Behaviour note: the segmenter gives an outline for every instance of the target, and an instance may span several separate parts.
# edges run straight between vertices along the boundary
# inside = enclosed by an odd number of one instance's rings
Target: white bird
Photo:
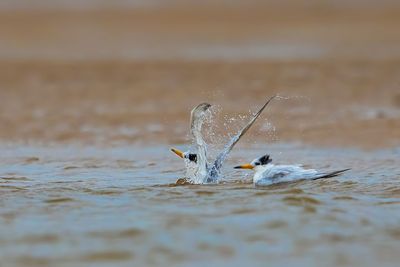
[[[246,164],[234,167],[236,169],[250,169],[255,171],[253,182],[255,186],[266,186],[279,183],[290,182],[304,180],[317,180],[319,179],[335,177],[351,169],[345,169],[337,171],[329,172],[320,172],[314,169],[305,169],[298,165],[277,165],[271,164],[272,160],[269,155],[265,155],[261,157],[254,160],[249,164]]]
[[[187,152],[183,152],[177,149],[173,148],[170,150],[180,157],[184,159],[186,168],[186,175],[190,182],[198,184],[207,183],[214,183],[218,181],[220,175],[220,171],[223,163],[226,159],[229,153],[237,143],[250,128],[275,96],[272,96],[252,118],[247,125],[236,134],[225,146],[223,150],[216,158],[213,164],[209,164],[207,157],[207,145],[204,140],[201,132],[202,126],[207,115],[207,111],[210,109],[211,105],[206,103],[201,104],[194,108],[191,113],[191,133],[195,143],[197,152],[195,153]]]

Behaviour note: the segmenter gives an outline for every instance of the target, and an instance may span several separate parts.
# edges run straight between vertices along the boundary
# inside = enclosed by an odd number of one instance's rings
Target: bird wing
[[[320,179],[336,177],[347,171],[351,170],[349,169],[345,169],[341,170],[328,173],[322,173],[318,174],[318,176],[313,178],[312,180],[316,180]]]
[[[250,128],[258,118],[267,106],[276,96],[276,95],[268,99],[268,100],[263,106],[252,118],[247,125],[236,134],[225,146],[223,150],[217,157],[215,161],[211,170],[211,177],[212,177],[218,173],[222,165],[222,164],[227,157],[229,153],[234,147],[237,143],[244,135]]]
[[[268,173],[268,177],[273,180],[278,180],[288,182],[288,181],[305,180],[316,180],[326,178],[330,178],[338,176],[343,173],[351,169],[347,169],[326,173],[317,172],[315,169],[304,169],[300,167],[293,165],[280,165],[282,166],[277,166],[272,170]]]

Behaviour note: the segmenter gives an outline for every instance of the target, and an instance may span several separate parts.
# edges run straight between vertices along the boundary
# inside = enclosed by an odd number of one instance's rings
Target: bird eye
[[[198,163],[197,162],[197,155],[195,154],[189,154],[188,158],[189,158],[190,161]]]
[[[260,162],[256,162],[255,165],[258,166],[260,165]]]

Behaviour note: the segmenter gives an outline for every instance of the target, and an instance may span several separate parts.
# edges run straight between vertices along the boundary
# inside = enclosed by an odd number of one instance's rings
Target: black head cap
[[[197,154],[188,154],[187,158],[191,161],[197,163]]]
[[[272,162],[272,158],[271,160],[270,155],[266,154],[268,155],[265,155],[258,159],[260,160],[258,160],[261,164],[262,165],[266,165],[271,162]]]

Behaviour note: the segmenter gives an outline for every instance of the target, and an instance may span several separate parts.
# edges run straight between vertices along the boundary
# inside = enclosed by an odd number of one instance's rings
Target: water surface
[[[136,266],[202,266],[241,266],[245,265],[263,266],[267,263],[279,266],[307,266],[311,264],[329,266],[395,266],[399,260],[398,251],[400,244],[400,175],[399,164],[400,148],[369,152],[353,149],[324,149],[289,143],[271,145],[241,145],[234,151],[224,169],[224,181],[218,185],[198,185],[176,186],[174,182],[184,174],[183,162],[170,153],[167,146],[123,146],[107,147],[73,146],[35,146],[3,145],[0,160],[0,242],[1,246],[0,257],[4,266],[97,266],[101,265]],[[271,154],[276,163],[303,163],[311,167],[330,170],[351,167],[351,171],[342,176],[326,180],[308,181],[255,189],[249,180],[252,176],[231,169],[234,164],[250,160],[266,152]]]

